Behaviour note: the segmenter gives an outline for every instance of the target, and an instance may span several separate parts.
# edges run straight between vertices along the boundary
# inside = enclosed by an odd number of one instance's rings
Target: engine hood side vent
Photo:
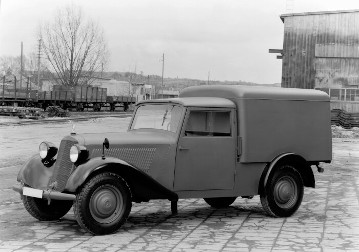
[[[148,173],[154,157],[155,156],[156,148],[109,148],[109,149],[105,151],[106,155],[107,156],[117,158],[123,160],[132,165],[142,170],[143,172]],[[102,156],[102,149],[93,149],[91,156],[92,157],[98,157]]]

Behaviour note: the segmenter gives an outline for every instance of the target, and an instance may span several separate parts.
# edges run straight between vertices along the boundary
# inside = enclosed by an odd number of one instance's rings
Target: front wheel
[[[91,233],[97,235],[102,235],[116,232],[126,220],[131,210],[132,204],[130,191],[125,181],[118,175],[111,173],[103,173],[93,177],[82,187],[76,199],[74,206],[74,213],[79,224],[82,228]]]
[[[214,208],[224,208],[230,206],[236,199],[236,197],[218,197],[216,198],[204,198],[205,202],[209,205]]]
[[[22,200],[26,210],[35,218],[41,221],[50,221],[57,220],[64,216],[71,208],[73,204],[73,201],[69,201],[51,200],[50,204],[48,204],[48,201],[43,199],[35,198],[23,195]]]
[[[304,189],[303,182],[301,176],[297,170],[293,166],[289,165],[282,165],[275,170],[274,173],[269,176],[268,180],[263,192],[260,196],[261,203],[265,211],[270,215],[276,217],[286,217],[290,216],[296,212],[300,205],[302,201]]]

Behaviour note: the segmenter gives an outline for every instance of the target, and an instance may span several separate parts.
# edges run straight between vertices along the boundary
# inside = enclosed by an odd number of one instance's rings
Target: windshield
[[[180,106],[176,105],[166,104],[147,104],[139,107],[136,111],[133,122],[131,126],[131,130],[138,129],[157,129],[164,130],[172,132],[176,132],[178,128],[180,122],[182,110]]]

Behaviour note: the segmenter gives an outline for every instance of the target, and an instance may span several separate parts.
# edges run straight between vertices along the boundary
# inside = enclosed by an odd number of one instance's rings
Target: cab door
[[[236,157],[236,150],[234,109],[204,109],[192,108],[187,111],[185,123],[180,134],[177,148],[174,187],[175,191],[188,190],[211,190],[232,189],[234,184]]]

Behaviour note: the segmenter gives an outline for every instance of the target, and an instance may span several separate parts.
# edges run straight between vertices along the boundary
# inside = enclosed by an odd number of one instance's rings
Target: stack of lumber
[[[343,110],[337,109],[333,109],[331,112],[331,124],[334,125],[341,126],[346,129],[349,129],[355,127],[359,127],[359,113],[350,113]]]

